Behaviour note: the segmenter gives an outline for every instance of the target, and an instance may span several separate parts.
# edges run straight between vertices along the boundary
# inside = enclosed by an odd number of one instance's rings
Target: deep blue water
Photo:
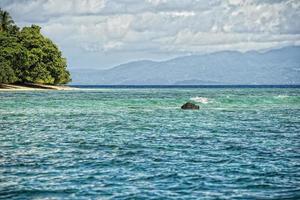
[[[238,89],[247,88],[260,88],[264,89],[271,88],[300,88],[300,85],[71,85],[71,86],[79,88],[97,89],[98,88],[113,88],[120,89],[124,88],[131,89],[139,88],[144,89],[142,88],[149,89],[154,88],[161,89],[166,88],[164,89],[178,88],[176,89],[183,88],[191,89],[194,88],[213,88],[211,89],[218,88],[225,88],[223,89],[230,88]]]
[[[253,88],[243,87],[201,88],[197,87],[189,88],[148,87],[136,88],[94,88],[69,91],[0,92],[0,199],[7,199],[300,199],[300,88],[283,87],[271,88],[265,87]],[[196,102],[201,110],[189,111],[179,109],[182,104],[194,97],[200,97],[201,102]]]

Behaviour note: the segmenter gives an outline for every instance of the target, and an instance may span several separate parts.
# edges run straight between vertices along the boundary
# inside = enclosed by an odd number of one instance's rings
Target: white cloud
[[[243,50],[251,50],[297,44],[300,43],[300,17],[300,0],[294,0],[68,0],[64,1],[58,0],[1,0],[0,6],[10,12],[18,24],[25,25],[36,23],[43,27],[43,33],[52,38],[61,46],[67,48],[80,48],[88,52],[131,52],[144,51],[146,56],[147,51],[158,54],[170,53],[176,55],[180,53],[200,53],[208,50],[213,51],[230,49]]]

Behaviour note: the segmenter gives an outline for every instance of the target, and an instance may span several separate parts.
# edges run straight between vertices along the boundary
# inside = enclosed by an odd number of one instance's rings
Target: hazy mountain
[[[107,70],[89,70],[85,69],[77,70],[71,70],[73,80],[72,84],[95,84],[134,85],[138,84],[147,85],[160,84],[164,85],[173,84],[193,85],[218,84],[300,84],[300,46],[295,47],[286,47],[281,49],[271,50],[263,53],[252,51],[244,53],[233,51],[223,51],[209,54],[180,57],[162,62],[146,61],[140,61],[132,62],[120,65]]]

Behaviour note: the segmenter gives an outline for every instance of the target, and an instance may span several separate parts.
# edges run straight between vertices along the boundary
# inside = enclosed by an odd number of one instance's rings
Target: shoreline
[[[34,84],[0,84],[0,92],[5,91],[37,91],[54,90],[78,90],[78,88],[64,85],[52,85]]]
[[[259,89],[270,88],[268,89],[277,88],[290,88],[299,89],[300,85],[55,85],[33,84],[28,83],[24,84],[0,84],[0,92],[19,91],[39,91],[56,90],[69,91],[74,90],[109,89],[147,89],[145,88],[160,89],[184,88],[188,89],[189,88],[194,89],[198,88],[205,89],[241,89],[245,88],[254,89]]]

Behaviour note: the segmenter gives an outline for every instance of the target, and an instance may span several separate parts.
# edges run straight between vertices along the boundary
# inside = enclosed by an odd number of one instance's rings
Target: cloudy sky
[[[300,0],[0,0],[0,7],[10,12],[18,26],[36,24],[40,25],[44,34],[55,41],[61,49],[65,57],[67,57],[70,68],[108,68],[118,64],[134,60],[150,59],[155,60],[163,60],[183,55],[198,54],[223,50],[237,50],[242,51],[268,49],[291,45],[300,45]]]

